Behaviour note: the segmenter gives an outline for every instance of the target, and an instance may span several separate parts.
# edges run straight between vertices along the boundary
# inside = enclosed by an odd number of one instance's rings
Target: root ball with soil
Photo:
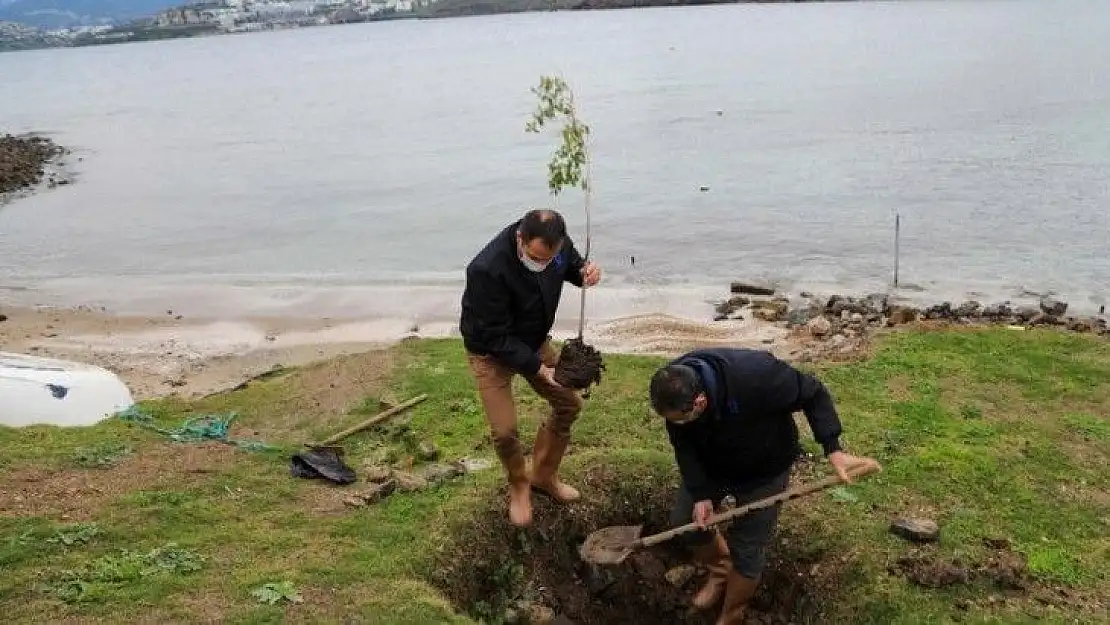
[[[563,345],[554,375],[555,381],[562,386],[578,390],[584,390],[589,388],[591,384],[600,384],[602,372],[606,369],[601,353],[591,345],[587,344],[580,338],[574,338],[569,340]]]

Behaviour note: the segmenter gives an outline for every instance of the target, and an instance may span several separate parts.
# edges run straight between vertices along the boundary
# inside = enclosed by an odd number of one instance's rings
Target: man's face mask
[[[547,269],[553,259],[558,252],[558,248],[554,249],[548,246],[539,238],[533,240],[526,245],[518,233],[517,237],[518,249],[518,256],[524,266],[529,270],[536,273],[540,273]]]

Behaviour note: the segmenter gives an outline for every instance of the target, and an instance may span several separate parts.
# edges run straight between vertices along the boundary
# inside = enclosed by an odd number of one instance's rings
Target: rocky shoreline
[[[68,149],[58,145],[48,138],[34,135],[16,136],[8,134],[0,136],[0,202],[11,194],[29,190],[45,181],[52,187],[71,183],[71,179],[60,172],[51,170],[50,165],[69,153]]]
[[[1001,325],[1019,328],[1050,326],[1074,332],[1094,334],[1110,338],[1110,329],[1104,306],[1096,315],[1068,315],[1068,303],[1051,297],[1041,297],[1037,305],[1015,305],[1009,301],[987,305],[971,300],[956,304],[943,302],[924,307],[917,307],[900,303],[888,294],[876,293],[860,297],[835,294],[824,298],[804,292],[792,297],[765,286],[736,282],[731,285],[731,297],[716,303],[715,321],[753,318],[785,327],[798,339],[810,346],[798,357],[802,361],[858,352],[874,332],[881,329],[920,323],[942,323],[966,325]]]

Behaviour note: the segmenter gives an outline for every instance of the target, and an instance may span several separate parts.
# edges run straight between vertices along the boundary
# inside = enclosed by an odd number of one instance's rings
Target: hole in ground
[[[668,624],[714,624],[718,612],[697,612],[688,607],[689,599],[704,580],[704,570],[692,568],[693,560],[676,540],[634,554],[620,565],[599,567],[582,562],[577,549],[589,533],[606,526],[644,524],[644,535],[668,529],[667,516],[676,488],[671,478],[624,468],[625,474],[610,467],[594,466],[577,479],[584,499],[566,507],[535,495],[533,527],[521,531],[508,524],[505,489],[499,489],[494,499],[480,504],[467,524],[455,527],[453,544],[443,551],[431,580],[461,612],[485,623],[557,622],[561,625]],[[768,558],[768,567],[748,614],[747,623],[772,625],[811,620],[819,614],[810,592],[809,572],[817,561],[812,555],[803,561],[785,556],[784,544],[799,544],[783,536],[780,525],[780,539]]]

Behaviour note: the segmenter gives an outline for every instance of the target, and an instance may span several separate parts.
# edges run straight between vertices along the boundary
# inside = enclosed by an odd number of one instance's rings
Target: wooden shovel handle
[[[706,528],[711,527],[760,509],[771,507],[777,504],[799,498],[842,483],[841,479],[837,476],[830,476],[822,480],[790,489],[780,494],[765,498],[713,516],[707,521]],[[651,546],[671,539],[679,535],[702,528],[692,521],[691,523],[643,538],[638,541],[638,546]],[[849,475],[854,478],[877,472],[881,470],[878,465],[867,464],[853,468],[848,471]]]

